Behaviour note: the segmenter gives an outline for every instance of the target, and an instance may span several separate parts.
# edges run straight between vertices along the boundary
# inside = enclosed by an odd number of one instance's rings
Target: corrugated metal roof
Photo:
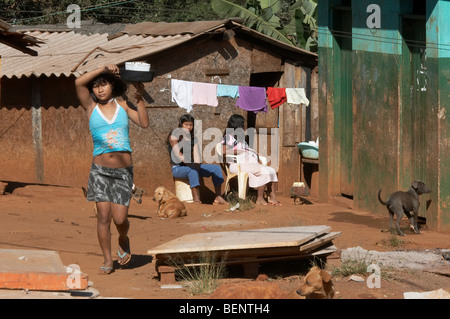
[[[118,64],[145,56],[189,40],[192,36],[188,35],[165,37],[148,37],[123,35],[108,42],[107,34],[82,35],[71,32],[43,32],[35,31],[28,34],[39,38],[47,42],[38,49],[38,56],[32,58],[7,46],[0,44],[1,67],[0,74],[9,78],[35,75],[37,77],[44,75],[49,76],[53,75],[58,76],[64,75],[68,77],[72,74],[76,76],[106,64]],[[74,69],[80,63],[79,68]]]
[[[207,32],[212,32],[217,29],[223,28],[230,20],[212,21],[202,23],[196,22],[190,29],[190,33],[182,32],[183,28],[179,29],[177,24],[177,35],[173,31],[167,32],[170,36],[158,35],[150,35],[151,31],[144,29],[142,24],[133,25],[127,30],[143,30],[139,32],[122,32],[112,37],[107,34],[95,34],[89,35],[73,32],[50,32],[37,30],[25,32],[27,35],[38,38],[45,42],[37,50],[39,56],[31,57],[0,43],[1,68],[0,75],[9,78],[15,77],[19,78],[23,76],[28,77],[32,75],[38,77],[44,75],[48,77],[52,75],[59,76],[63,75],[68,76],[73,75],[77,76],[105,64],[121,64],[127,61],[138,60],[188,41]],[[310,54],[315,58],[315,54],[290,46],[292,50],[297,50],[302,54]],[[161,27],[158,34],[165,34]],[[167,28],[171,24],[165,23],[163,27]],[[282,47],[287,45],[279,43]],[[185,31],[188,26],[184,25]],[[152,27],[147,24],[147,28]]]

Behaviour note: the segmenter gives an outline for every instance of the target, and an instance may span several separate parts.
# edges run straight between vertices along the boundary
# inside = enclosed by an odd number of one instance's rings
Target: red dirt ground
[[[393,247],[389,244],[390,234],[384,231],[388,224],[388,216],[377,216],[365,211],[358,211],[350,208],[351,202],[341,201],[336,205],[314,202],[310,205],[294,205],[292,198],[280,197],[282,206],[259,206],[247,211],[226,212],[227,206],[216,206],[205,204],[187,204],[188,217],[171,220],[158,218],[155,213],[157,206],[150,195],[144,195],[142,205],[133,201],[129,210],[131,226],[129,234],[133,256],[132,264],[126,269],[117,269],[111,276],[99,275],[98,270],[103,260],[97,240],[93,204],[85,199],[81,189],[40,185],[22,185],[11,192],[0,196],[0,248],[13,249],[57,250],[64,265],[78,264],[83,272],[87,274],[102,297],[118,297],[146,299],[210,299],[210,294],[193,296],[185,289],[163,289],[157,279],[152,258],[146,254],[148,250],[185,234],[192,233],[290,226],[329,225],[332,231],[339,231],[343,234],[333,242],[338,249],[360,246],[367,250],[389,251],[398,250],[450,249],[450,234],[434,232],[423,226],[418,236],[406,230],[407,236],[402,238],[403,244],[399,247]],[[403,291],[427,291],[443,288],[450,292],[450,277],[422,271],[404,270],[392,272],[389,279],[382,278],[381,288],[369,289],[365,282],[350,281],[346,278],[332,277],[337,293],[334,299],[394,299],[403,298]],[[259,269],[267,280],[259,281],[242,278],[239,274],[220,282],[224,284],[266,285],[281,291],[270,295],[282,298],[299,298],[295,293],[308,269],[296,263],[265,264]],[[340,265],[340,259],[328,259],[327,269]],[[113,251],[117,250],[117,232],[112,225],[113,239]],[[407,229],[407,221],[405,217],[403,225]]]

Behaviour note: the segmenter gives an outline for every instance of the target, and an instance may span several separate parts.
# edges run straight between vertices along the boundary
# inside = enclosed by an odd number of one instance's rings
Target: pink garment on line
[[[216,107],[218,106],[217,89],[217,84],[209,83],[193,82],[192,89],[192,103],[195,104],[207,105]]]

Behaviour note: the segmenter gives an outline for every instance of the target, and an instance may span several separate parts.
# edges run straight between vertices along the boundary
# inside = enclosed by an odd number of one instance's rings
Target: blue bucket
[[[306,142],[302,142],[297,145],[301,153],[302,157],[310,159],[318,159],[319,157],[319,150],[317,146],[311,144]]]

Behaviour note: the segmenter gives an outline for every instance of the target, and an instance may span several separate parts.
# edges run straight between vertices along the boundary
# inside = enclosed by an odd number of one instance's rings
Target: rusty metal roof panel
[[[71,70],[80,74],[87,72],[102,65],[111,64],[120,64],[129,61],[140,59],[146,56],[151,55],[190,40],[193,36],[189,35],[178,35],[166,37],[161,36],[155,37],[132,36],[124,35],[109,41],[103,45],[91,47],[94,48],[81,58],[78,63],[83,62],[75,69],[76,65],[71,68]]]
[[[45,42],[38,50],[38,56],[31,57],[0,43],[0,55],[2,59],[0,74],[9,78],[15,77],[19,78],[23,76],[28,77],[32,75],[38,77],[43,75],[49,76],[53,75],[58,76],[64,75],[69,77],[72,73],[76,76],[106,64],[118,64],[143,57],[191,39],[193,35],[178,35],[167,37],[148,37],[123,35],[108,41],[108,34],[96,34],[88,36],[72,32],[43,32],[35,31],[26,33],[37,37]]]

